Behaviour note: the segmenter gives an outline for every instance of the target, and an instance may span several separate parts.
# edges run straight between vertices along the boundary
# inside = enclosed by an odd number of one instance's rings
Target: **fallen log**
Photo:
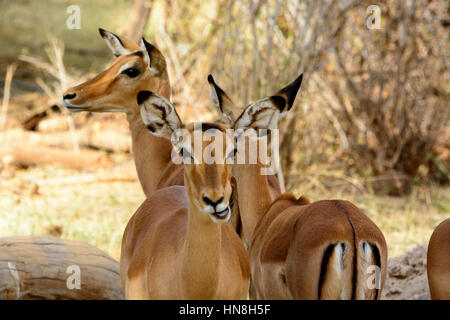
[[[90,150],[82,150],[79,152],[58,149],[54,148],[30,146],[31,147],[6,147],[0,148],[0,162],[7,166],[12,165],[22,167],[27,167],[32,165],[61,164],[66,167],[70,167],[78,169],[82,169],[102,167],[108,167],[112,165],[112,161],[109,156],[102,152]]]
[[[112,152],[130,152],[131,148],[131,140],[129,135],[111,130],[100,131],[89,128],[87,128],[80,130],[76,130],[74,134],[78,143],[81,147],[85,147]],[[32,146],[33,145],[37,147],[41,146],[54,147],[69,149],[73,148],[71,132],[67,131],[51,133],[40,133],[31,131],[27,131],[19,129],[12,129],[5,132],[4,137],[6,140],[8,145]]]
[[[118,262],[99,249],[84,242],[39,236],[30,236],[26,237],[14,237],[0,238],[0,300],[20,300],[43,299],[47,300],[62,299],[93,299],[97,300],[104,299],[123,299],[124,297],[120,279]]]

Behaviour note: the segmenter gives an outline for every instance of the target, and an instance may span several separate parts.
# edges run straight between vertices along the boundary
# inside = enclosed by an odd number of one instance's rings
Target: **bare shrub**
[[[382,25],[380,30],[370,30],[364,27],[365,12],[361,9],[351,12],[352,19],[340,34],[332,49],[332,60],[324,81],[320,83],[321,91],[329,103],[327,107],[334,114],[345,137],[344,153],[348,155],[347,165],[354,168],[363,174],[378,175],[393,171],[413,177],[417,176],[425,178],[434,173],[436,178],[448,181],[448,170],[439,160],[433,149],[443,131],[448,130],[450,113],[448,84],[450,79],[448,71],[449,33],[445,22],[448,12],[448,1],[392,1],[381,4]]]

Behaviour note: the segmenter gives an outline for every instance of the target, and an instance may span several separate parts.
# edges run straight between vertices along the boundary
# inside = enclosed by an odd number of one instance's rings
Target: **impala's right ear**
[[[213,103],[216,108],[219,112],[222,121],[230,125],[232,125],[239,116],[241,112],[239,109],[222,89],[216,84],[212,75],[210,74],[208,77],[208,82],[210,86],[210,96]]]
[[[137,96],[137,101],[140,107],[140,111],[142,119],[146,127],[153,135],[166,138],[170,140],[173,132],[182,127],[181,121],[173,105],[167,99],[149,91],[140,91]]]
[[[105,30],[101,28],[99,28],[99,32],[102,37],[106,42],[108,46],[116,57],[127,54],[131,53],[132,52],[127,49],[126,49],[124,44],[118,36],[111,32]]]

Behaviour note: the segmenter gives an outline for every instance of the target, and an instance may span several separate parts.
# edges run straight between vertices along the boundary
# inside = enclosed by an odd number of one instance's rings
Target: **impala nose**
[[[210,199],[210,198],[205,195],[203,195],[203,200],[207,205],[211,205],[214,209],[224,198],[222,195],[218,200],[214,201]]]
[[[209,213],[214,216],[216,220],[215,223],[218,220],[224,221],[228,220],[229,216],[230,209],[229,208],[229,204],[222,203],[223,199],[224,201],[224,196],[222,196],[218,199],[216,201],[210,200],[212,199],[205,195],[203,195],[203,201],[208,205],[212,207],[214,211]]]
[[[63,94],[63,99],[70,100],[75,98],[76,97],[76,93],[68,93],[64,95]]]

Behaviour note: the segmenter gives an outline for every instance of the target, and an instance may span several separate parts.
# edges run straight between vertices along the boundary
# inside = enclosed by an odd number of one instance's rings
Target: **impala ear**
[[[281,97],[285,99],[285,107],[288,107],[287,108],[283,110],[283,114],[290,110],[292,107],[301,84],[303,76],[303,74],[300,74],[300,76],[290,84],[279,91],[274,97]],[[282,103],[281,99],[278,103]]]
[[[221,119],[220,120],[230,125],[232,125],[239,116],[241,111],[233,102],[223,90],[216,84],[212,75],[210,74],[208,77],[208,82],[210,86],[210,96],[213,103],[217,110],[219,111]]]
[[[181,121],[173,105],[167,99],[149,91],[140,91],[137,96],[137,101],[140,107],[140,111],[142,119],[146,127],[153,135],[166,138],[171,140],[171,136],[174,131],[182,127]]]
[[[277,129],[278,121],[282,112],[283,112],[286,105],[286,99],[280,96],[273,96],[271,97],[262,99],[246,107],[239,117],[235,122],[233,128],[236,130],[241,129],[246,130],[251,128],[256,130],[263,129]]]
[[[111,32],[105,30],[101,28],[99,28],[99,32],[102,37],[106,42],[108,46],[116,57],[127,54],[131,53],[131,51],[125,48],[125,46],[123,42],[118,36]]]
[[[156,75],[164,73],[166,70],[166,62],[164,57],[160,51],[153,45],[145,40],[145,38],[142,38],[140,44],[141,49],[144,53],[144,58],[152,74]]]

